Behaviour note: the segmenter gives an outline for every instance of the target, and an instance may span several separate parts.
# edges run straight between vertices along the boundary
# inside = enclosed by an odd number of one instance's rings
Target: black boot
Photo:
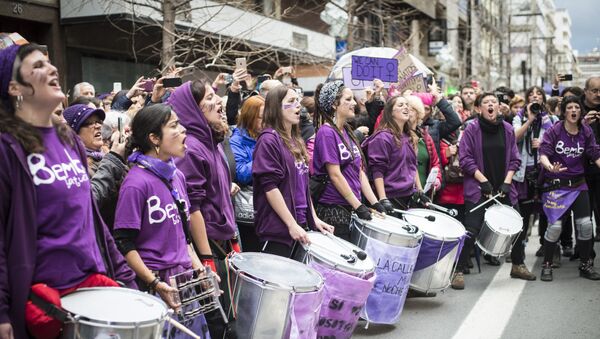
[[[501,264],[497,257],[492,256],[488,254],[485,254],[483,257],[484,259],[489,265],[494,266],[500,266]]]
[[[540,276],[540,280],[548,282],[553,280],[552,263],[548,262],[545,262],[542,266],[542,271]]]
[[[591,259],[584,262],[582,261],[579,267],[579,272],[581,277],[591,280],[600,280],[600,273],[596,272],[593,267],[593,263]]]

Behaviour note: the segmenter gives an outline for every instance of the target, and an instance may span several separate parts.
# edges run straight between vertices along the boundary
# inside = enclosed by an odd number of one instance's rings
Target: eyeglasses
[[[600,88],[595,88],[591,89],[586,89],[586,90],[591,92],[592,94],[596,95],[600,93]]]
[[[101,126],[103,125],[103,120],[87,120],[80,126],[83,127],[89,127],[98,124]]]

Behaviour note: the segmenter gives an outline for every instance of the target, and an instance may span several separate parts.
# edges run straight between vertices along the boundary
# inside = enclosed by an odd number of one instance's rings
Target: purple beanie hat
[[[103,121],[105,118],[105,112],[101,109],[92,108],[84,104],[77,104],[67,107],[63,112],[63,116],[70,127],[77,133],[79,133],[80,129],[85,121],[94,114],[98,114]]]
[[[0,50],[0,99],[5,100],[9,98],[8,90],[9,84],[12,79],[13,67],[20,45],[12,45],[4,49]]]

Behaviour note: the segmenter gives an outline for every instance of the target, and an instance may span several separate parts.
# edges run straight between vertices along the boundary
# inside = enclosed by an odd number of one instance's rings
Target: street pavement
[[[509,278],[511,264],[505,263],[498,267],[485,264],[482,258],[481,273],[477,273],[477,267],[471,270],[471,274],[465,276],[465,290],[459,291],[449,289],[432,298],[417,298],[407,299],[400,321],[394,325],[369,324],[368,330],[364,328],[367,323],[360,321],[352,338],[368,338],[372,339],[395,338],[459,339],[482,338],[488,339],[497,338],[515,339],[522,338],[532,339],[537,338],[600,338],[600,281],[592,281],[580,278],[577,268],[579,260],[570,262],[568,258],[562,258],[562,267],[554,270],[554,282],[543,282],[539,280],[542,258],[537,258],[534,254],[538,247],[537,229],[534,229],[526,247],[526,264],[537,276],[537,280],[532,282]],[[600,243],[595,243],[595,251],[600,254]],[[600,257],[596,262],[596,266],[600,266]]]

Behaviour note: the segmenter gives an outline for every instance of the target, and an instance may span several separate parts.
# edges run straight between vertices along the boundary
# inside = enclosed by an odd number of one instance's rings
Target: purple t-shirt
[[[164,270],[179,265],[186,267],[191,267],[191,260],[187,251],[187,247],[179,213],[173,197],[165,184],[155,175],[149,171],[138,166],[134,166],[129,172],[121,187],[116,211],[114,229],[133,229],[140,230],[135,242],[137,250],[146,266],[152,270]],[[173,188],[177,190],[185,203],[186,213],[188,213],[189,203],[187,196],[184,175],[177,169],[173,182]]]
[[[33,279],[33,283],[44,283],[58,290],[72,287],[82,282],[91,273],[105,273],[105,267],[96,241],[93,217],[91,189],[87,172],[75,148],[62,144],[54,128],[39,128],[44,140],[45,152],[41,154],[34,153],[27,156],[27,163],[33,179],[37,199],[36,216],[38,225],[36,263],[36,267]]]
[[[361,156],[358,147],[352,140],[344,130],[343,132],[345,144],[334,128],[328,125],[323,125],[319,129],[316,135],[313,156],[314,175],[318,175],[327,174],[326,164],[330,164],[339,165],[342,173],[356,197],[360,200],[361,196],[360,172],[361,166]],[[348,205],[348,203],[337,190],[330,181],[318,202],[325,204],[335,204]],[[353,148],[350,152],[346,146]]]
[[[417,159],[415,151],[408,136],[402,135],[399,146],[394,137],[389,131],[384,130],[375,134],[368,139],[368,165],[374,179],[383,178],[386,195],[389,198],[405,197],[411,195],[414,191],[415,176],[417,175]]]
[[[582,125],[578,134],[574,135],[569,134],[564,127],[564,122],[559,122],[544,134],[544,138],[540,147],[540,155],[546,155],[551,163],[558,162],[568,170],[559,173],[545,172],[545,177],[549,179],[571,179],[584,176],[585,168],[588,159],[594,161],[600,157],[600,149],[595,141],[593,133],[588,126]]]
[[[308,182],[308,175],[309,169],[305,162],[301,161],[295,161],[296,168],[297,182],[295,193],[296,211],[296,219],[297,223],[301,224],[305,224],[307,220],[308,206],[307,198]]]

